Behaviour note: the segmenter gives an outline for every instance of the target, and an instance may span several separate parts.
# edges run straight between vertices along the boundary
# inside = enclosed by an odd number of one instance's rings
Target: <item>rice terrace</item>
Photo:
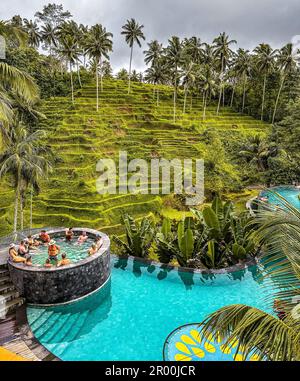
[[[164,361],[167,367],[153,367],[154,374],[194,376],[198,368],[169,368],[169,362],[257,362],[300,361],[300,259],[300,73],[299,68],[300,46],[296,29],[291,36],[277,34],[269,41],[261,28],[262,40],[253,29],[248,43],[238,25],[226,32],[213,27],[179,26],[176,36],[168,20],[163,36],[159,27],[164,10],[157,20],[148,6],[140,1],[131,17],[112,17],[117,0],[103,6],[105,17],[93,15],[96,5],[93,0],[82,0],[76,4],[67,0],[48,4],[34,1],[27,10],[8,5],[0,20],[0,356],[2,361],[103,361]],[[138,376],[139,369],[113,366],[106,374]],[[184,12],[200,12],[199,6],[188,1]],[[261,16],[256,19],[258,29],[263,27]],[[177,0],[173,8],[180,13],[182,9]],[[229,16],[224,10],[224,31]],[[296,12],[292,4],[286,9]]]

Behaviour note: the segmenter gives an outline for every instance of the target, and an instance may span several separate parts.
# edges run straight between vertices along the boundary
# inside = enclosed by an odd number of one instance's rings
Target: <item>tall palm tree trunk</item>
[[[103,91],[103,75],[101,67],[102,65],[102,61],[100,56],[99,62],[100,78],[100,87],[102,93]]]
[[[32,229],[33,223],[33,187],[31,188],[30,201],[30,234]]]
[[[263,90],[262,99],[261,114],[261,121],[263,121],[264,113],[264,106],[265,98],[266,82],[266,77],[267,77],[265,73],[264,77]]]
[[[20,228],[22,232],[24,228],[24,196],[22,192],[20,194]]]
[[[235,86],[236,86],[234,83],[232,90],[231,98],[230,105],[231,109],[233,107],[233,103],[235,91]]]
[[[157,88],[157,108],[159,105],[159,88]]]
[[[224,65],[223,64],[223,59],[222,57],[221,66],[221,70],[220,75],[221,79],[220,86],[219,96],[217,110],[217,116],[219,113],[219,111],[221,103],[223,90],[223,79],[222,77]]]
[[[188,90],[188,86],[186,84],[184,91],[184,99],[183,112],[185,115],[186,109],[186,103]]]
[[[206,112],[207,98],[207,94],[206,90],[204,94],[203,107],[203,118],[202,116],[203,122],[206,118]]]
[[[71,94],[72,102],[74,105],[74,91],[73,78],[72,65],[70,61],[70,71],[71,87]]]
[[[82,85],[80,73],[78,61],[76,63],[77,68],[77,72],[78,80],[80,86],[82,89]]]
[[[247,76],[245,75],[244,74],[244,78],[243,93],[242,108],[242,114],[244,111],[245,106],[246,90]]]
[[[99,108],[99,77],[98,73],[99,67],[99,62],[97,59],[96,70],[96,109],[98,112]]]
[[[283,76],[281,81],[279,90],[277,96],[276,100],[273,114],[272,119],[272,124],[274,124],[275,119],[277,111],[279,101],[280,97],[284,82],[285,78],[285,76]]]
[[[128,94],[130,93],[131,87],[131,68],[132,64],[133,48],[133,43],[131,47],[130,60],[129,66],[128,81]]]
[[[176,108],[177,92],[177,66],[176,64],[175,73],[174,89],[173,100],[173,121],[175,124],[176,120]]]
[[[19,188],[18,184],[16,189],[15,196],[14,213],[14,217],[13,232],[16,237],[17,231],[18,215],[19,197]]]

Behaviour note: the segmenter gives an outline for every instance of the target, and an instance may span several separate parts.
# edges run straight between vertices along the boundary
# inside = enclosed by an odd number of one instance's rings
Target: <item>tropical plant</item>
[[[193,258],[196,253],[197,247],[195,240],[194,235],[192,228],[193,221],[190,217],[186,217],[183,221],[181,221],[177,224],[176,235],[172,228],[171,223],[168,219],[164,219],[161,227],[156,234],[155,238],[156,244],[156,248],[159,259],[164,263],[169,263],[174,257],[180,265],[185,267],[189,265],[189,261]]]
[[[255,222],[259,229],[255,233],[256,239],[263,248],[263,255],[261,261],[264,265],[266,283],[270,282],[280,285],[280,289],[266,299],[266,304],[274,305],[274,300],[280,307],[280,312],[279,318],[254,307],[240,304],[223,307],[210,315],[201,323],[201,331],[205,337],[211,336],[225,341],[225,345],[237,340],[239,344],[236,350],[241,352],[245,357],[251,352],[257,354],[260,360],[265,359],[273,361],[300,361],[300,326],[299,309],[300,287],[300,262],[299,258],[300,246],[300,212],[285,200],[278,195],[283,206],[282,208],[272,209],[261,209],[257,212]]]
[[[293,43],[289,43],[286,45],[278,52],[277,57],[277,64],[279,68],[280,76],[280,83],[278,92],[275,103],[274,110],[272,118],[272,123],[276,122],[275,121],[278,105],[280,97],[283,87],[285,81],[288,75],[293,72],[296,68],[296,58],[294,54],[293,53]]]
[[[179,68],[183,61],[183,54],[182,56],[183,49],[182,44],[178,36],[172,36],[168,41],[168,45],[166,49],[166,59],[171,71],[173,79],[173,89],[174,87],[173,96],[173,122],[176,123],[176,108],[177,94],[178,86],[180,79],[179,72]]]
[[[218,37],[213,40],[214,48],[214,55],[217,61],[218,65],[220,69],[220,84],[219,97],[217,109],[217,113],[218,115],[221,103],[222,95],[224,101],[224,75],[228,64],[234,52],[230,49],[230,45],[236,43],[236,40],[229,40],[229,36],[223,31]]]
[[[85,53],[91,58],[95,60],[97,65],[95,73],[96,77],[96,93],[97,101],[96,106],[98,112],[99,109],[99,69],[102,64],[102,59],[103,57],[109,60],[109,56],[108,54],[112,49],[112,37],[113,37],[112,33],[106,31],[106,28],[99,24],[95,24],[90,30],[88,34],[87,39],[84,45],[85,49]],[[100,75],[101,91],[103,91],[102,73],[100,70]]]
[[[24,27],[28,35],[28,42],[29,46],[36,48],[38,48],[40,44],[42,37],[39,31],[39,28],[36,22],[31,20],[25,19],[24,20]]]
[[[263,74],[263,91],[262,95],[261,116],[261,120],[265,119],[264,118],[264,109],[265,97],[267,77],[270,73],[274,71],[275,63],[275,59],[277,51],[278,50],[273,50],[269,44],[261,44],[254,49],[254,53],[256,54],[255,58],[255,62],[259,71],[259,72]]]
[[[147,218],[143,218],[141,222],[137,223],[130,215],[124,214],[121,219],[121,221],[124,226],[126,233],[126,242],[122,241],[119,237],[113,235],[113,240],[116,244],[121,250],[123,254],[144,258],[147,257],[153,238],[153,233],[150,220]]]
[[[251,73],[252,68],[252,64],[251,55],[250,55],[248,50],[245,50],[240,48],[238,50],[233,63],[234,67],[234,69],[237,74],[242,80],[243,84],[242,101],[242,112],[244,112],[245,106],[246,93],[246,89],[247,81]]]
[[[162,52],[163,54],[163,49],[162,44],[161,44],[156,40],[154,40],[147,44],[148,46],[148,50],[146,50],[143,52],[145,56],[145,62],[148,66],[149,64],[152,66],[156,65],[161,58]]]
[[[126,43],[129,45],[130,49],[130,60],[129,64],[128,81],[128,94],[130,93],[131,85],[131,72],[132,60],[134,43],[137,43],[138,46],[141,47],[141,39],[145,40],[145,37],[142,30],[144,26],[137,23],[135,19],[131,18],[130,20],[127,20],[126,24],[122,26],[122,30],[121,34],[126,36],[125,37]]]
[[[156,85],[157,101],[157,107],[159,104],[159,85],[165,84],[168,79],[167,68],[166,64],[164,64],[163,60],[159,59],[161,60],[156,61],[151,67],[146,70],[145,75],[145,81],[153,84]]]
[[[17,121],[15,125],[10,127],[9,131],[4,130],[5,142],[4,150],[0,156],[0,178],[7,174],[11,175],[14,184],[15,194],[15,201],[14,216],[13,231],[15,234],[17,230],[18,212],[18,208],[20,200],[23,197],[24,193],[24,185],[30,183],[29,174],[34,172],[37,176],[39,175],[43,177],[46,159],[40,155],[40,145],[41,139],[45,137],[45,132],[39,130],[29,134],[23,124]],[[21,200],[21,222],[22,220],[22,212],[23,200]]]
[[[37,86],[34,82],[33,78],[26,73],[4,62],[0,62],[0,125],[9,123],[13,117],[12,104],[13,100],[10,91],[15,92],[19,96],[29,103],[37,100],[39,94]]]
[[[80,52],[76,41],[75,38],[70,35],[65,35],[60,41],[59,55],[64,58],[66,59],[69,64],[70,75],[71,89],[71,98],[73,105],[74,103],[74,94],[73,73],[73,65],[77,62]]]

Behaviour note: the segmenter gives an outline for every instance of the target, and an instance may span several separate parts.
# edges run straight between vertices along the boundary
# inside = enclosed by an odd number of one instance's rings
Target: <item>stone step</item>
[[[7,303],[8,302],[14,299],[16,299],[20,296],[18,291],[16,290],[11,290],[9,291],[4,292],[6,293],[1,293],[0,296],[0,307]]]
[[[9,291],[11,291],[15,290],[15,286],[11,283],[9,282],[7,283],[6,283],[2,285],[0,285],[0,296],[5,293]]]
[[[3,276],[5,277],[0,277],[0,286],[5,284],[9,282],[10,282],[10,277],[8,276]]]
[[[5,306],[0,305],[0,319],[5,319],[8,314],[14,311],[17,307],[21,306],[24,302],[24,298],[18,297],[20,298],[18,298],[11,300],[4,305]]]
[[[0,268],[0,278],[4,276],[8,276],[9,274],[9,273],[8,269]]]

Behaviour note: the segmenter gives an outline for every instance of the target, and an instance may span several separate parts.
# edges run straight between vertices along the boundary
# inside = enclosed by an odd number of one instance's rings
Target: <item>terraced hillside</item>
[[[96,166],[97,160],[104,157],[118,159],[119,150],[126,150],[130,158],[151,158],[155,157],[174,158],[200,158],[199,153],[195,146],[199,140],[199,133],[209,127],[217,128],[224,140],[233,134],[245,135],[267,131],[267,125],[250,117],[236,113],[226,107],[217,117],[214,105],[208,107],[206,122],[202,123],[202,107],[200,99],[193,99],[192,105],[189,98],[185,114],[182,113],[183,95],[178,96],[176,124],[173,124],[172,88],[164,86],[160,87],[159,105],[153,93],[153,86],[135,83],[132,86],[132,94],[127,95],[127,84],[123,81],[105,80],[104,89],[100,94],[100,110],[96,112],[95,101],[95,85],[91,84],[78,91],[74,106],[70,103],[70,99],[64,98],[51,99],[45,102],[42,110],[48,118],[40,126],[49,132],[49,142],[59,160],[49,180],[42,183],[42,193],[34,199],[34,207],[33,222],[35,227],[50,226],[83,226],[97,228],[109,233],[120,233],[120,216],[122,212],[128,212],[136,217],[141,217],[151,212],[161,210],[162,198],[154,195],[135,195],[131,194],[99,195],[96,190]],[[0,212],[1,234],[5,234],[11,231],[13,211],[13,189],[3,183],[0,192]],[[25,226],[29,226],[29,211],[27,206],[25,216]]]

